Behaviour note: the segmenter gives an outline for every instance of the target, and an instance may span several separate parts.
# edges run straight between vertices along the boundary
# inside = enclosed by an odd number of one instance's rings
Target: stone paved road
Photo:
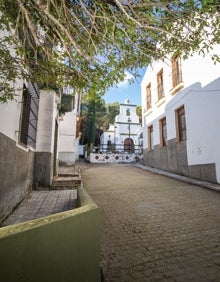
[[[167,281],[220,282],[220,193],[195,186],[139,169],[131,165],[116,164],[118,165],[90,165],[83,167],[82,171],[84,186],[87,191],[100,208],[101,212],[101,262],[106,282],[125,282],[136,281],[140,282],[151,281]]]

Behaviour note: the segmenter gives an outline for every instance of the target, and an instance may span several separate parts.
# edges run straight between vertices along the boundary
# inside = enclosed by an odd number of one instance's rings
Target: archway
[[[124,141],[124,151],[130,153],[134,153],[134,143],[133,139],[129,138],[126,138]]]

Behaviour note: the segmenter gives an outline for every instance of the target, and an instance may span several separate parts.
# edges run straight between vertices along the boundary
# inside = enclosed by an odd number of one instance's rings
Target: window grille
[[[30,82],[27,88],[24,84],[23,91],[22,111],[21,115],[20,136],[20,142],[21,142],[26,145],[29,145],[34,148],[36,147],[37,127],[38,118],[39,100],[39,94],[40,96],[39,90],[36,84]]]

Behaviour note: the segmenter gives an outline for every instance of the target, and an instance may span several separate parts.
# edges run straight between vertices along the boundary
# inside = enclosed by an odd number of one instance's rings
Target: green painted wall
[[[0,228],[0,276],[1,281],[14,282],[65,282],[69,281],[74,282],[100,282],[100,216],[99,209],[84,190],[81,187],[78,191],[81,206],[79,208],[69,211],[11,226]]]

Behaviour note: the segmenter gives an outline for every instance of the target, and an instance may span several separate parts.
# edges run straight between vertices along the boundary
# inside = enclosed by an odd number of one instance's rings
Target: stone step
[[[69,189],[79,187],[81,184],[81,177],[77,176],[60,176],[54,179],[53,178],[52,185],[51,189]]]
[[[74,173],[62,173],[58,174],[58,178],[61,177],[80,177],[80,174],[76,172]]]

